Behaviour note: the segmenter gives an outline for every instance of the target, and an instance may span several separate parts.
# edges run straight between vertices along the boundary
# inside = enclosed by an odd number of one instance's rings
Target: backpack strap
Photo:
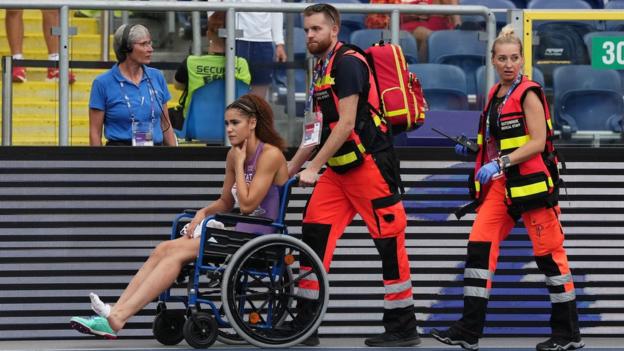
[[[380,105],[379,108],[377,108],[369,103],[367,98],[367,103],[370,110],[381,119],[384,119],[383,110],[383,102],[381,98],[381,94],[379,90],[379,85],[377,75],[371,57],[363,50],[359,47],[353,44],[343,43],[343,45],[336,51],[334,61],[334,67],[336,62],[343,57],[346,52],[352,50],[359,54],[365,59],[365,63],[369,71],[372,75],[377,89],[378,100]],[[378,43],[381,45],[384,43],[383,40]],[[365,91],[367,97],[369,91]]]

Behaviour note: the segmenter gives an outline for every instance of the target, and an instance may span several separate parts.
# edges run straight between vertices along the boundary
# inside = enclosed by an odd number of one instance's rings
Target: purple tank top
[[[270,218],[274,220],[277,219],[279,203],[279,190],[277,186],[273,184],[270,187],[265,197],[260,204],[250,215]],[[245,179],[247,184],[250,184],[255,174],[257,160],[263,148],[264,144],[263,142],[259,142],[254,156],[250,159],[245,161]],[[238,223],[234,229],[238,231],[262,234],[267,234],[276,231],[273,227],[261,225],[244,223]],[[236,191],[236,185],[233,185],[232,192],[238,205],[238,199]]]

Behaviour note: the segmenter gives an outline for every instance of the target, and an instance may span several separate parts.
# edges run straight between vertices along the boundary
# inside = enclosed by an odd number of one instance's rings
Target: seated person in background
[[[89,318],[73,317],[70,321],[71,327],[82,333],[103,336],[113,340],[129,319],[157,297],[175,281],[183,266],[195,260],[200,246],[200,237],[192,237],[195,229],[206,217],[223,212],[230,212],[236,205],[243,214],[256,215],[276,219],[279,209],[279,189],[288,179],[287,163],[282,152],[287,144],[274,127],[273,113],[268,103],[256,95],[246,94],[226,107],[225,124],[228,137],[232,146],[227,155],[224,182],[220,198],[198,211],[186,230],[186,234],[174,240],[166,240],[159,244],[133,278],[115,304],[111,306],[103,303],[96,294],[91,294],[91,307],[99,315]],[[265,234],[271,232],[271,227],[260,225],[238,224],[236,230]]]
[[[209,18],[207,31],[208,47],[208,54],[200,56],[194,55],[189,55],[180,65],[175,74],[175,84],[176,88],[186,90],[186,99],[183,104],[184,108],[183,114],[186,118],[188,112],[188,108],[194,91],[204,85],[212,81],[225,78],[225,42],[224,38],[220,38],[218,33],[219,29],[225,27],[225,12],[219,11],[212,14]],[[251,77],[247,61],[241,57],[236,57],[235,68],[235,78],[242,81],[250,85]]]
[[[407,31],[413,34],[417,41],[419,52],[419,62],[423,63],[428,62],[427,53],[427,40],[432,31],[454,29],[461,24],[461,19],[459,15],[444,16],[439,15],[402,14],[400,29]],[[399,3],[417,5],[459,5],[459,0],[401,0]]]

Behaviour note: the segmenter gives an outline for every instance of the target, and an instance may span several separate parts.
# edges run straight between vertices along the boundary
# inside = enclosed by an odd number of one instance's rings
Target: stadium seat
[[[485,103],[487,99],[487,94],[490,92],[486,90],[485,73],[485,65],[479,67],[476,71],[476,81],[478,89],[477,94],[477,109],[483,109]],[[538,83],[544,87],[544,77],[542,71],[537,67],[533,67],[532,80]],[[499,77],[495,70],[495,82],[499,82]]]
[[[361,29],[351,33],[350,43],[355,45],[364,50],[373,44],[382,40],[389,42],[391,41],[389,30],[375,29]],[[417,43],[414,37],[408,32],[404,31],[400,31],[399,36],[399,42],[405,57],[408,64],[417,63],[418,61],[418,52]]]
[[[533,28],[536,30],[539,43],[533,46],[533,59],[535,64],[543,71],[547,88],[552,87],[552,78],[553,70],[562,65],[582,65],[589,64],[589,58],[583,40],[583,36],[588,33],[596,30],[603,25],[598,21],[552,21],[535,21]],[[583,0],[531,0],[527,7],[529,9],[568,9],[591,10],[592,8],[589,3]]]
[[[468,94],[476,94],[476,87],[475,72],[478,67],[485,64],[486,54],[486,42],[479,40],[479,31],[447,30],[433,31],[428,38],[428,61],[432,63],[456,65],[463,70],[467,79],[467,88]]]
[[[624,31],[624,21],[614,20],[606,20],[605,23],[605,29],[608,31]],[[618,10],[624,10],[624,1],[622,0],[619,1],[611,0],[605,5],[605,9]]]
[[[584,0],[594,9],[603,9],[605,6],[604,0]]]
[[[529,0],[510,0],[515,4],[516,8],[521,9],[525,9]]]
[[[582,130],[589,131],[607,131],[622,132],[622,120],[624,113],[624,102],[622,98],[622,87],[619,75],[616,71],[595,69],[588,65],[569,65],[556,68],[553,74],[554,112],[557,129],[569,128],[572,133]]]
[[[430,110],[467,110],[469,106],[466,88],[466,80],[464,72],[458,67],[453,65],[441,64],[412,64],[408,67],[411,72],[416,74],[422,85],[425,97]]]
[[[508,10],[512,9],[516,9],[516,5],[511,0],[461,0],[459,5],[478,5],[487,7],[491,9],[504,9]],[[485,30],[485,19],[481,16],[463,15],[465,16],[461,16],[462,22],[462,28],[469,28],[477,30]],[[507,22],[507,12],[495,12],[495,16],[498,29],[502,28]]]
[[[225,105],[225,80],[215,80],[198,89],[193,92],[193,96],[185,122],[182,131],[177,135],[187,140],[196,140],[210,144],[223,144],[225,133],[224,121]],[[243,95],[249,91],[249,86],[241,81],[236,80],[236,97]]]

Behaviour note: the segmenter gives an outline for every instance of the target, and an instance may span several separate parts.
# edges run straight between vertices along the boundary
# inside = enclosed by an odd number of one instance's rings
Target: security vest
[[[224,79],[225,75],[225,55],[210,54],[201,56],[193,55],[188,55],[187,60],[188,83],[187,98],[184,108],[184,116],[187,116],[189,106],[190,106],[194,91],[213,80]],[[249,84],[251,80],[251,76],[247,62],[243,57],[236,57],[235,64],[235,78]]]
[[[519,164],[510,167],[504,170],[506,186],[506,200],[510,214],[517,216],[530,209],[556,206],[558,199],[559,176],[557,155],[552,142],[553,134],[552,122],[545,96],[540,85],[523,76],[521,81],[511,94],[502,108],[498,123],[490,128],[496,128],[497,136],[496,144],[501,155],[509,154],[529,141],[530,137],[522,104],[529,90],[535,91],[542,103],[545,113],[545,121],[547,137],[545,146],[542,152]],[[482,196],[481,185],[477,180],[475,176],[479,170],[488,160],[485,136],[486,132],[486,123],[494,96],[500,88],[500,82],[490,90],[487,106],[481,114],[477,142],[480,148],[476,158],[475,167],[472,179],[474,183],[474,197],[480,201]]]
[[[356,57],[366,65],[368,72],[368,82],[364,90],[360,93],[357,106],[355,127],[343,144],[327,162],[328,166],[338,173],[344,173],[360,165],[363,161],[366,153],[373,154],[391,145],[388,141],[389,130],[385,122],[378,116],[370,111],[372,107],[378,109],[380,104],[375,81],[370,68],[365,58],[359,53],[354,50],[344,47],[339,41],[334,48],[334,54],[330,57],[326,68],[314,83],[313,98],[313,111],[322,113],[323,119],[323,126],[321,136],[321,146],[326,141],[339,119],[338,105],[339,99],[334,89],[335,81],[334,61],[346,55],[350,55]]]

